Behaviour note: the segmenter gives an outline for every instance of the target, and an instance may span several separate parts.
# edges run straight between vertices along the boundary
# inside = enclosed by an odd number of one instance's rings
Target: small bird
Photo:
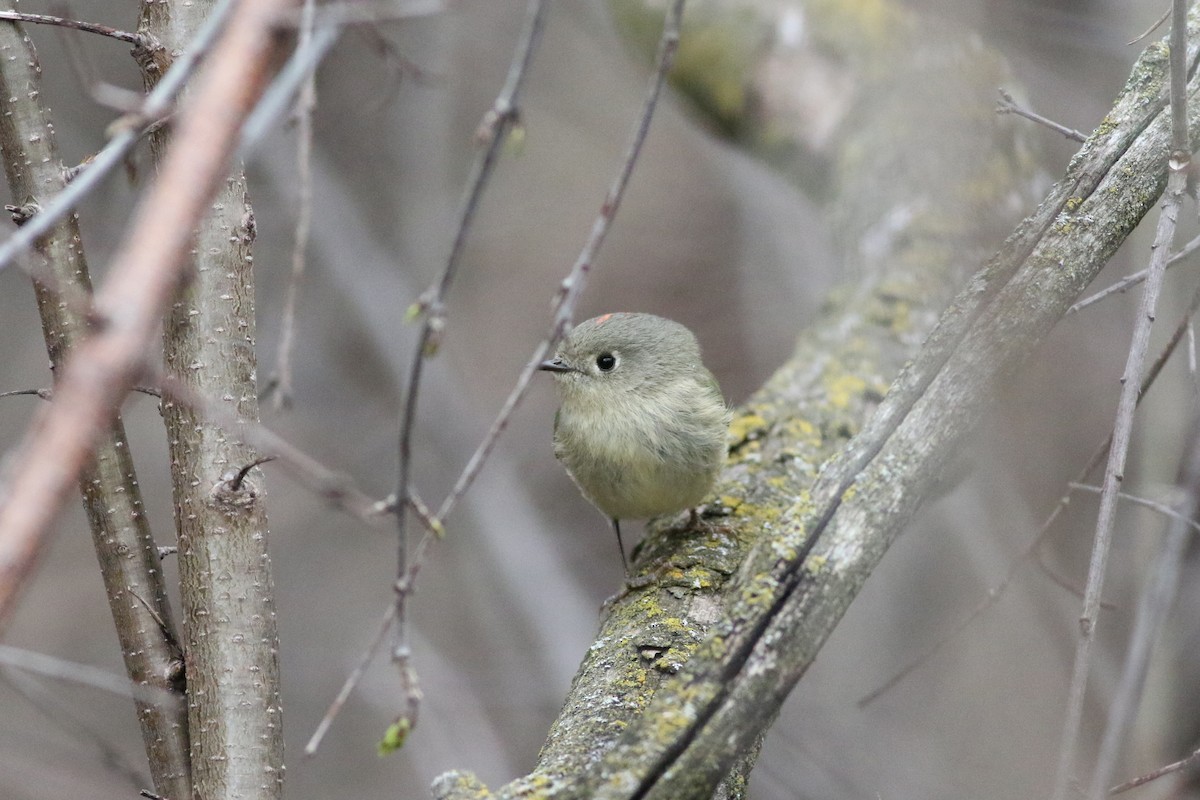
[[[554,358],[542,362],[538,368],[553,373],[561,402],[554,424],[554,452],[585,497],[612,520],[625,570],[628,566],[621,536],[620,520],[645,518],[691,509],[692,514],[712,486],[726,455],[726,434],[732,417],[715,379],[702,362],[696,337],[683,325],[655,315],[640,313],[610,313],[586,321],[576,326],[562,342]]]

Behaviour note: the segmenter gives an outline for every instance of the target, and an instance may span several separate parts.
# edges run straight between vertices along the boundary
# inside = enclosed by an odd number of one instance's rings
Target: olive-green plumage
[[[554,374],[561,401],[554,428],[555,453],[588,500],[613,520],[619,534],[618,519],[645,518],[696,507],[711,488],[726,454],[726,435],[731,416],[715,379],[702,363],[696,338],[685,326],[650,314],[619,313],[600,316],[577,325],[562,343],[555,357],[540,366]]]

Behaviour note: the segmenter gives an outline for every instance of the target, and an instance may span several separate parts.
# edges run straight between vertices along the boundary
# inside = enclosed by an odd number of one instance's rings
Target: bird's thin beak
[[[548,371],[557,373],[561,373],[573,371],[573,368],[569,366],[559,357],[544,361],[539,364],[538,369],[544,371]]]

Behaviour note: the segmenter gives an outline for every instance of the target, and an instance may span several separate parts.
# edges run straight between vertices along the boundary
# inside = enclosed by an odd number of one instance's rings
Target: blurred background
[[[966,478],[923,513],[887,556],[783,711],[750,783],[753,797],[1018,797],[1047,790],[1054,767],[1079,601],[1028,563],[1000,602],[921,669],[863,710],[855,703],[962,618],[999,580],[1111,425],[1134,300],[1123,296],[1063,323],[1027,370],[1012,380],[964,460]],[[399,703],[397,678],[385,658],[374,663],[315,758],[302,761],[300,750],[368,641],[392,594],[395,545],[266,467],[280,627],[289,797],[425,797],[432,777],[450,768],[470,768],[493,788],[528,771],[597,625],[600,603],[621,585],[621,564],[606,521],[582,499],[551,455],[553,390],[547,380],[536,385],[424,568],[414,604],[416,664],[426,693],[419,726],[401,753],[380,759],[374,748]],[[473,131],[502,84],[524,12],[524,0],[462,0],[442,15],[384,25],[387,53],[372,36],[349,32],[318,73],[313,231],[299,308],[295,407],[281,414],[264,405],[266,424],[373,495],[387,495],[395,470],[400,394],[416,331],[402,315],[442,267],[471,157]],[[557,0],[523,100],[524,146],[505,157],[489,189],[450,301],[446,345],[428,370],[420,407],[416,485],[427,501],[443,498],[549,323],[550,300],[583,243],[626,145],[644,91],[645,62],[624,48],[600,0]],[[744,400],[784,358],[830,288],[846,280],[816,205],[795,188],[697,123],[683,100],[667,95],[580,308],[579,319],[614,310],[647,311],[678,319],[695,330],[730,401]],[[1085,133],[1099,124],[1142,46],[1127,46],[1167,9],[1149,0],[909,0],[912,8],[955,25],[1008,57],[1034,108]],[[38,703],[0,681],[0,796],[8,798],[130,798],[135,786],[113,760],[145,773],[139,733],[129,701],[43,680]],[[52,548],[4,641],[121,672],[121,664],[84,518],[74,502],[61,518]],[[295,132],[283,125],[248,165],[258,230],[260,378],[273,372],[297,203]],[[1155,667],[1122,779],[1191,753],[1197,736],[1196,593],[1182,599]],[[73,163],[100,148],[115,113],[94,103],[65,56],[63,35],[82,42],[91,79],[139,90],[141,81],[122,43],[42,28],[33,31],[63,152]],[[1161,521],[1139,510],[1121,516],[1092,695],[1103,699],[1117,678],[1136,587],[1161,534]],[[1142,411],[1126,487],[1160,499],[1173,478],[1190,391],[1185,370],[1175,363]],[[0,391],[49,385],[33,294],[22,272],[0,272]],[[134,396],[124,408],[153,529],[161,545],[173,541],[164,433],[153,400]],[[80,211],[87,253],[100,283],[139,188],[115,178]],[[1083,495],[1042,553],[1044,562],[1082,586],[1095,502]],[[134,0],[91,0],[75,4],[74,15],[122,29],[137,23]],[[19,443],[38,400],[0,398],[0,454]],[[1059,175],[1076,146],[1054,133],[1038,130],[1048,177]],[[1134,239],[1109,270],[1113,278],[1145,264],[1149,238]],[[1170,279],[1165,321],[1195,281],[1180,268]],[[1093,748],[1104,720],[1100,701],[1090,703],[1085,735]],[[24,2],[23,11],[49,12],[53,3]],[[990,114],[996,97],[982,96],[977,111]],[[1140,796],[1186,791],[1163,784]],[[102,754],[88,730],[112,746]]]

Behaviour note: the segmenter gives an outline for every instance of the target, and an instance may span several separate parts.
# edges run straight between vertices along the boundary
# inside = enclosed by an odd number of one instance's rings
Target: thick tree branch
[[[728,515],[721,528],[699,536],[659,523],[639,562],[661,580],[617,603],[590,650],[533,774],[499,791],[505,798],[548,785],[555,797],[654,798],[706,797],[755,744],[896,535],[938,483],[940,470],[991,403],[997,382],[1019,367],[1164,190],[1169,141],[1162,45],[1149,47],[1104,125],[1090,137],[1066,175],[950,304],[934,328],[932,322],[966,265],[1021,192],[1030,164],[1026,149],[1002,127],[952,109],[984,105],[1003,78],[995,62],[978,46],[953,44],[912,64],[914,18],[893,9],[888,23],[857,27],[843,17],[855,12],[818,3],[805,6],[806,31],[828,51],[832,43],[853,50],[843,59],[853,99],[827,139],[807,139],[829,156],[832,223],[860,286],[843,296],[801,341],[795,355],[744,408],[732,427],[731,458],[716,496]],[[449,774],[437,784],[438,797],[462,797],[472,778]],[[752,63],[747,73],[778,74],[787,64]],[[822,29],[822,10],[843,18]],[[774,102],[768,85],[758,97],[763,108]],[[916,354],[915,361],[891,382],[902,362]],[[886,31],[884,40],[872,41],[869,30]]]
[[[719,775],[754,735],[746,728],[748,708],[761,719],[773,713],[798,679],[896,535],[936,483],[941,468],[992,401],[998,381],[1018,367],[1156,201],[1165,184],[1169,134],[1163,87],[1166,71],[1163,49],[1156,45],[1142,58],[1114,111],[1073,162],[1066,177],[952,305],[912,366],[904,371],[861,434],[823,470],[821,477],[785,511],[779,527],[755,546],[728,595],[734,600],[725,617],[709,631],[696,659],[667,685],[609,755],[589,786],[612,786],[632,774],[635,788],[627,792],[598,792],[596,796],[664,797],[691,794],[703,775]],[[664,719],[677,718],[678,726],[664,737],[649,728]],[[684,697],[692,700],[682,717],[678,710]]]

